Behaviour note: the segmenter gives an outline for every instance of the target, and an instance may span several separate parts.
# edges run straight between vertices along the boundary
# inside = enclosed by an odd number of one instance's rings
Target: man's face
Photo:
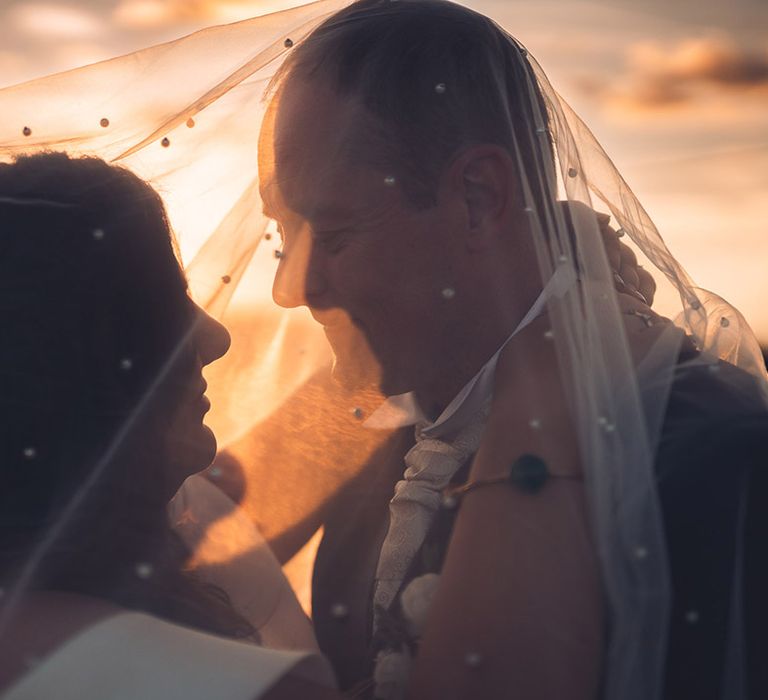
[[[367,164],[364,151],[375,137],[366,133],[373,118],[354,101],[340,98],[325,86],[295,82],[284,89],[270,108],[261,137],[259,166],[262,196],[267,214],[277,220],[284,244],[273,288],[274,301],[285,308],[306,305],[324,329],[336,355],[335,374],[348,385],[377,378],[382,391],[390,395],[417,389],[421,383],[433,381],[442,357],[453,350],[451,342],[460,330],[460,302],[450,296],[459,281],[463,245],[461,237],[452,233],[461,223],[449,202],[419,211],[408,202],[394,175]]]

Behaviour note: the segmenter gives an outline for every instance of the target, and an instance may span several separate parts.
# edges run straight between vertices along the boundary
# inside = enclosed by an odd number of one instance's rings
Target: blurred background
[[[576,0],[463,0],[465,4],[491,16],[521,40],[538,59],[556,87],[585,119],[646,207],[673,253],[678,256],[699,285],[717,292],[740,308],[764,345],[768,342],[768,99],[768,4],[763,0],[603,0],[588,2]],[[0,0],[0,87],[119,55],[175,38],[212,24],[227,23],[303,3],[299,0]]]

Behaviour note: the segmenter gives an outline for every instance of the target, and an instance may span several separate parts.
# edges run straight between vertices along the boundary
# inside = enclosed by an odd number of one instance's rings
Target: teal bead
[[[545,484],[550,476],[547,466],[543,459],[535,455],[529,454],[524,454],[517,459],[510,465],[509,472],[509,480],[515,486],[529,493],[537,493]]]

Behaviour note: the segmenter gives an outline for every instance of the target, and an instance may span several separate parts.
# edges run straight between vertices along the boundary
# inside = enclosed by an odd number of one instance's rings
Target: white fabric
[[[251,622],[258,631],[263,645],[271,648],[317,651],[318,647],[312,628],[278,562],[261,534],[248,516],[222,491],[204,477],[197,475],[188,478],[169,505],[169,516],[176,530],[194,554],[194,563],[197,573],[204,579],[224,590],[237,611]]]
[[[88,628],[64,644],[44,660],[3,695],[3,700],[164,700],[254,700],[260,697],[281,678],[291,671],[313,682],[332,685],[332,675],[322,656],[304,653],[271,650],[198,632],[140,613],[127,612],[110,617]]]

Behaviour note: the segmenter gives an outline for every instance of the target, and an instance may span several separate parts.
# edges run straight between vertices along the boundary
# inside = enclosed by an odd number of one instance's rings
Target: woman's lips
[[[197,391],[195,392],[196,398],[194,401],[196,407],[204,414],[210,410],[211,406],[210,400],[208,398],[205,394],[208,388],[207,382],[203,379]]]
[[[200,410],[203,414],[207,413],[210,409],[211,405],[209,398],[204,394],[198,398],[197,405]]]

